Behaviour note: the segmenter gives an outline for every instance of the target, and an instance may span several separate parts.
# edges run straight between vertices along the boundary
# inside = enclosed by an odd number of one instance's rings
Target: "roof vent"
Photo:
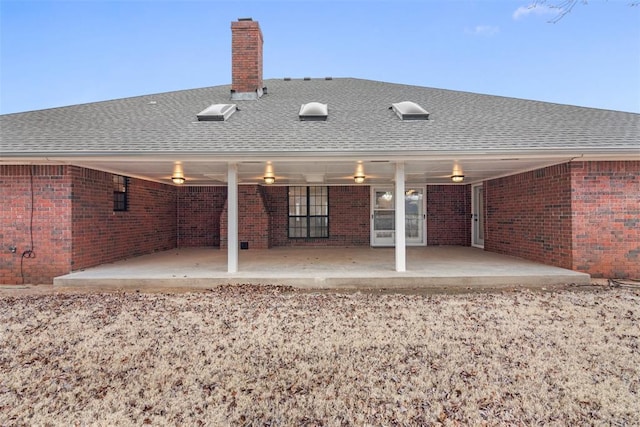
[[[237,109],[237,104],[214,104],[197,114],[198,121],[224,121],[228,119]]]
[[[426,110],[419,105],[413,102],[409,101],[405,101],[397,103],[393,103],[391,109],[403,120],[428,120],[429,114]]]
[[[302,121],[326,121],[328,114],[328,105],[317,102],[311,102],[306,104],[302,104],[299,113],[299,119]]]

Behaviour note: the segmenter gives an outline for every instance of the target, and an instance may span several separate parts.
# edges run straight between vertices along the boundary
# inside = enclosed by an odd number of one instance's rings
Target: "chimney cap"
[[[254,20],[250,17],[247,17],[243,18],[238,18],[239,23],[241,21],[252,21]]]

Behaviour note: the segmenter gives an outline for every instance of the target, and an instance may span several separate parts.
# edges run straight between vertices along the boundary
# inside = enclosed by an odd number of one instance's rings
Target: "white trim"
[[[422,241],[418,243],[414,242],[410,242],[406,243],[406,247],[414,247],[427,246],[427,221],[426,223],[427,214],[426,210],[427,206],[427,188],[430,184],[412,184],[405,181],[405,192],[413,188],[420,190],[422,193],[422,217],[419,219],[422,223],[422,230],[421,237]],[[406,217],[406,210],[405,215]]]
[[[404,197],[405,191],[405,177],[404,162],[397,162],[395,166],[395,250],[395,268],[397,272],[406,272],[406,247],[405,224],[405,201]]]
[[[475,184],[471,185],[471,208],[472,212],[471,219],[471,243],[470,241],[471,246],[484,249],[484,238],[482,244],[476,243],[478,239],[476,225],[475,227],[476,220],[475,222],[476,194],[476,189],[479,187],[485,188],[483,183],[478,183],[480,184]],[[486,201],[486,194],[483,201],[483,205]]]
[[[424,242],[422,246],[428,246],[428,229],[427,225],[428,211],[427,213],[428,205],[427,201],[428,199],[428,190],[429,184],[425,184],[423,188],[424,188],[423,193],[423,222],[424,220],[423,229],[423,236]]]
[[[376,191],[387,191],[393,192],[393,187],[388,185],[384,185],[378,186],[371,185],[370,188],[370,244],[371,247],[393,247],[395,243],[395,237],[392,238],[393,242],[387,244],[377,243],[375,225],[375,215],[376,209],[375,207],[377,202],[376,197]],[[394,228],[393,233],[396,233]],[[395,227],[395,221],[393,226]],[[395,200],[394,203],[395,206]],[[394,210],[395,213],[395,207]]]
[[[370,244],[371,247],[395,247],[395,236],[393,238],[393,243],[386,244],[384,243],[380,243],[376,244],[376,233],[374,221],[375,220],[376,192],[379,191],[391,191],[395,195],[395,187],[387,185],[371,185],[370,188]],[[406,237],[405,238],[405,243],[407,247],[414,247],[427,246],[427,189],[430,185],[420,184],[413,184],[405,183],[405,190],[413,188],[419,189],[422,193],[422,233],[421,237],[422,241],[418,243],[414,242],[407,242]],[[395,211],[395,200],[394,202],[394,213]],[[395,228],[393,231],[395,235]]]
[[[228,163],[227,196],[227,208],[228,216],[227,221],[228,225],[227,229],[228,237],[227,241],[228,245],[228,255],[227,259],[228,269],[228,273],[236,273],[238,270],[238,182],[238,168],[236,163]]]
[[[72,152],[2,153],[1,164],[22,164],[26,162],[44,161],[53,162],[67,162],[72,164],[79,161],[110,161],[139,161],[143,157],[145,161],[162,160],[173,160],[177,157],[184,161],[198,161],[207,162],[216,161],[240,163],[244,162],[283,161],[334,161],[338,158],[347,161],[353,160],[390,162],[395,161],[448,160],[497,160],[514,157],[521,159],[548,159],[560,163],[576,160],[587,161],[604,161],[608,160],[631,161],[640,159],[638,152],[632,148],[623,148],[600,147],[588,149],[507,150],[492,152],[476,150],[466,152],[446,151],[426,152],[422,151],[390,152],[371,151],[355,152],[304,152],[258,152],[238,153],[186,152],[161,154],[145,152],[96,152],[89,156],[84,152]]]

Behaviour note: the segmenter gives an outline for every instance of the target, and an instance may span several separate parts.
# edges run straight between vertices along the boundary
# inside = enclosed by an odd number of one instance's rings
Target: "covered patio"
[[[425,247],[408,247],[406,251],[406,271],[398,272],[395,268],[395,248],[348,247],[310,248],[284,248],[239,250],[238,272],[227,272],[227,251],[214,248],[184,248],[155,253],[73,272],[54,279],[54,287],[68,287],[142,288],[146,287],[163,288],[200,288],[230,284],[283,285],[309,289],[406,289],[448,287],[493,288],[512,286],[546,286],[562,284],[590,284],[590,275],[537,263],[519,258],[488,252],[478,248],[454,246],[429,246]]]

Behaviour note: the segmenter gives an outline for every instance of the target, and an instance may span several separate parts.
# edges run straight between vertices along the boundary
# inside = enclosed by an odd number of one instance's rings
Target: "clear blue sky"
[[[24,111],[184,89],[231,83],[230,22],[246,16],[260,22],[264,37],[264,78],[353,77],[640,113],[640,6],[629,6],[629,0],[590,1],[587,5],[580,3],[556,25],[547,22],[555,16],[546,8],[526,9],[533,0],[473,1],[254,1],[72,1],[0,0],[0,114]]]

